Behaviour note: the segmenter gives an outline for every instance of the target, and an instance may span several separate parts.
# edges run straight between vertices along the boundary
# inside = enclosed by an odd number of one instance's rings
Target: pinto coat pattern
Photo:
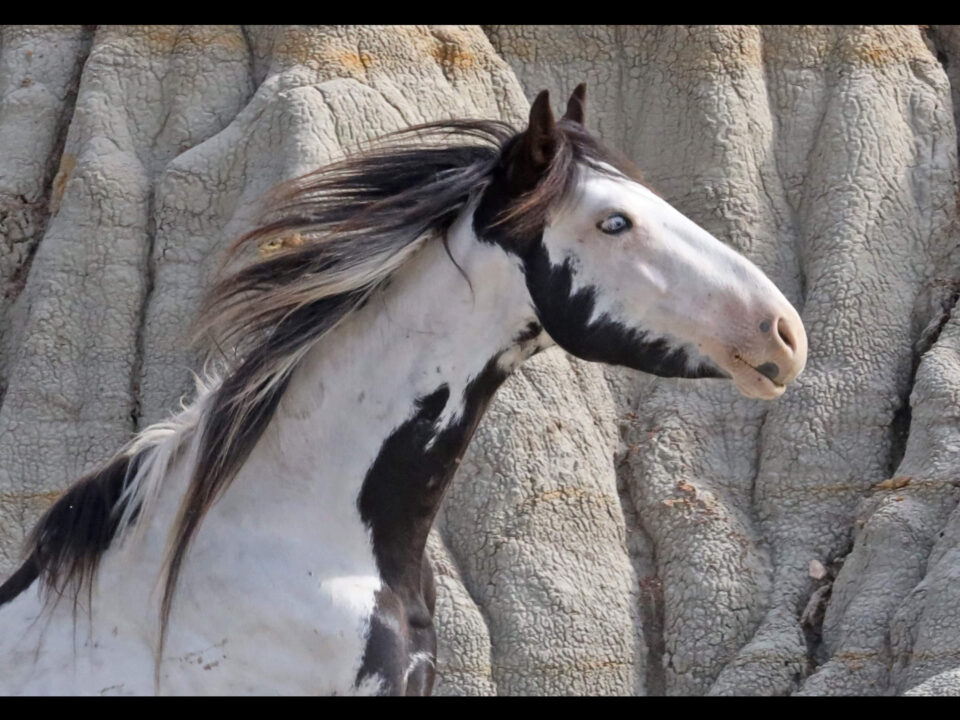
[[[238,247],[295,234],[304,242],[239,270],[214,287],[207,309],[214,338],[238,347],[237,359],[201,384],[196,401],[167,423],[146,429],[102,471],[84,479],[50,509],[35,529],[24,566],[0,590],[0,656],[11,670],[2,676],[5,692],[242,693],[258,692],[427,694],[432,689],[434,587],[425,547],[431,523],[481,415],[497,388],[525,359],[555,343],[578,357],[671,377],[730,378],[746,396],[773,399],[804,369],[807,339],[797,312],[762,272],[645,188],[633,167],[597,142],[584,128],[585,92],[581,84],[556,122],[545,91],[536,98],[524,133],[491,121],[456,121],[412,128],[388,144],[312,173],[279,189],[268,220],[238,241]]]

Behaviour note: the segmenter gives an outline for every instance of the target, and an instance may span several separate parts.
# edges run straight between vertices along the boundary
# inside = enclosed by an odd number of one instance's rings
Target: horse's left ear
[[[556,149],[557,137],[557,129],[550,103],[548,90],[543,90],[538,95],[532,105],[529,118],[529,124],[523,140],[526,159],[534,169],[538,170],[546,167],[550,162]]]
[[[563,117],[563,119],[572,121],[585,126],[585,83],[580,83],[575,89],[569,98],[566,111]]]
[[[538,94],[531,107],[528,126],[519,138],[517,144],[501,160],[506,170],[506,185],[504,189],[510,195],[516,197],[528,192],[537,186],[550,166],[559,143],[559,131],[550,106],[549,94],[546,89]]]

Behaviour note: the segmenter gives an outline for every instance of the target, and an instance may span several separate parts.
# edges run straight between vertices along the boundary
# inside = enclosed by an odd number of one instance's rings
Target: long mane
[[[277,249],[219,279],[202,306],[196,334],[214,347],[234,347],[235,353],[220,374],[201,381],[197,401],[171,420],[147,428],[99,470],[81,479],[44,514],[27,540],[25,564],[0,587],[0,605],[13,598],[37,579],[58,597],[72,586],[75,604],[82,587],[89,590],[101,556],[116,535],[135,523],[190,436],[194,439],[196,462],[169,538],[161,612],[161,648],[183,559],[202,518],[236,475],[268,425],[296,367],[311,348],[358,309],[426,243],[445,239],[445,232],[462,211],[492,183],[520,135],[507,123],[487,120],[454,120],[417,126],[391,135],[365,151],[278,186],[269,196],[263,223],[233,243],[227,257],[235,259],[254,246]],[[541,220],[575,185],[578,161],[639,178],[631,164],[601,146],[579,125],[562,121],[559,146],[539,185],[500,209],[498,222],[523,224]]]
[[[211,291],[201,313],[200,331],[210,334],[217,345],[235,346],[243,359],[215,392],[204,426],[196,466],[171,537],[161,615],[165,626],[186,549],[203,516],[240,468],[268,424],[297,364],[319,340],[365,303],[426,242],[441,237],[470,200],[487,185],[503,146],[517,131],[499,121],[450,121],[413,127],[389,137],[397,142],[373,148],[281,185],[271,195],[268,221],[234,242],[231,255],[250,245],[280,245],[283,249],[219,281]]]

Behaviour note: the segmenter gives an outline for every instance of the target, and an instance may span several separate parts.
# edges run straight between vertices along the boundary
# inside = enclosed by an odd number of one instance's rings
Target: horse
[[[200,334],[236,352],[199,378],[195,398],[180,412],[138,434],[102,467],[77,481],[42,517],[27,540],[22,564],[0,588],[0,692],[8,694],[430,694],[435,679],[434,580],[425,545],[434,517],[485,408],[501,384],[525,360],[554,344],[580,358],[667,377],[726,379],[748,398],[776,399],[804,368],[808,342],[798,313],[758,267],[688,219],[645,184],[634,165],[596,139],[585,127],[585,87],[579,85],[557,121],[546,90],[534,100],[523,132],[494,120],[453,120],[420,125],[278,187],[258,225],[234,243],[232,257],[267,244],[281,248],[222,272],[200,312]]]

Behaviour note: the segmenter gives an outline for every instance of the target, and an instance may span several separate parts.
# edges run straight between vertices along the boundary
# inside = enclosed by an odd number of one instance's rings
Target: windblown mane
[[[100,557],[116,534],[132,524],[154,489],[143,487],[161,481],[188,432],[200,432],[195,466],[170,536],[161,612],[162,644],[182,562],[202,518],[240,469],[270,421],[296,367],[309,350],[370,298],[427,242],[445,239],[445,232],[467,205],[504,176],[505,164],[521,135],[507,123],[485,120],[462,120],[425,124],[396,133],[367,150],[279,186],[270,194],[263,224],[234,242],[228,259],[253,245],[281,248],[218,281],[201,309],[198,335],[217,347],[235,347],[236,356],[222,376],[201,389],[200,399],[171,421],[147,428],[102,468],[77,482],[40,520],[27,542],[28,561],[0,587],[0,605],[39,578],[59,596],[72,581],[77,593],[92,580]],[[601,146],[578,124],[561,121],[558,147],[538,184],[518,197],[508,197],[483,224],[511,236],[522,236],[544,221],[548,209],[563,201],[576,183],[578,162],[640,178],[631,164]]]
[[[207,331],[217,345],[235,346],[242,359],[216,391],[204,423],[196,466],[172,533],[161,614],[165,627],[185,552],[203,516],[239,470],[269,422],[297,364],[316,343],[362,305],[428,240],[442,235],[475,192],[483,188],[499,155],[499,146],[516,132],[504,123],[488,121],[461,121],[410,128],[397,136],[402,141],[418,136],[422,141],[381,146],[333,164],[279,186],[269,199],[269,221],[235,241],[231,255],[252,244],[279,243],[287,248],[250,265],[216,283],[201,312],[200,332]],[[443,146],[423,142],[439,135],[473,139],[475,143]]]

